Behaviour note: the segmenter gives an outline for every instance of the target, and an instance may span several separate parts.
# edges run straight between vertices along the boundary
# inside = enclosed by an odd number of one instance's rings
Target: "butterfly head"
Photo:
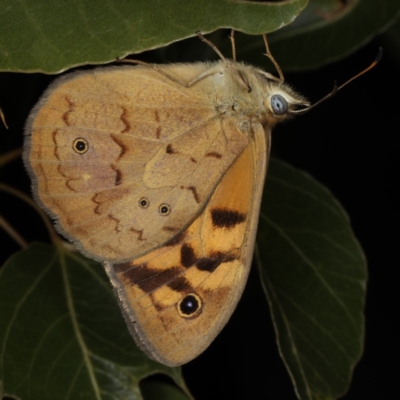
[[[264,98],[264,106],[267,113],[267,117],[268,123],[271,128],[277,123],[287,119],[294,114],[296,110],[310,106],[309,101],[304,97],[294,91],[291,87],[284,83],[270,82]]]

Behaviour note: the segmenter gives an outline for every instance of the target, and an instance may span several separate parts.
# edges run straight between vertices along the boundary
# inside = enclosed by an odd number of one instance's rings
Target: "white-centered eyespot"
[[[72,145],[73,150],[79,154],[84,154],[88,151],[89,147],[88,141],[82,138],[79,138],[75,139]]]
[[[180,300],[177,305],[177,309],[180,316],[184,318],[190,318],[195,316],[201,311],[203,304],[201,299],[198,295],[194,293],[190,293]]]
[[[170,205],[166,204],[161,204],[159,207],[159,211],[160,215],[165,216],[169,215],[171,211],[171,209]]]
[[[142,197],[139,201],[139,206],[142,208],[147,208],[149,206],[150,202],[148,198],[144,197]]]

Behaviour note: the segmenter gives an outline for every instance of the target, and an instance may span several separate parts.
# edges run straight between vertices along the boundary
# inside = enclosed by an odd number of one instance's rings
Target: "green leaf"
[[[127,329],[109,282],[101,265],[78,254],[43,244],[35,244],[13,256],[0,271],[0,381],[3,385],[2,394],[14,395],[24,400],[55,400],[63,393],[63,399],[142,399],[138,384],[145,376],[159,372],[169,376],[186,391],[180,368],[169,368],[148,359],[135,345]]]
[[[162,382],[150,382],[144,381],[141,385],[142,391],[144,396],[146,400],[188,400],[188,398],[180,389],[175,386],[168,383]]]
[[[300,399],[336,399],[348,389],[353,369],[362,354],[364,335],[364,308],[367,276],[365,259],[358,243],[352,233],[348,217],[332,195],[323,187],[306,174],[283,163],[272,160],[269,168],[258,234],[258,250],[256,258],[259,266],[262,283],[270,305],[280,351]]]
[[[351,232],[348,219],[331,194],[305,174],[295,170],[280,162],[271,159],[258,235],[259,250],[256,259],[260,266],[261,278],[269,300],[281,353],[301,399],[333,399],[344,393],[349,385],[353,368],[361,355],[364,333],[363,313],[366,277],[366,267],[363,255]],[[23,399],[53,399],[60,389],[71,399],[83,392],[85,399],[98,398],[140,398],[139,381],[149,375],[159,372],[169,375],[185,391],[185,386],[179,368],[171,369],[151,361],[137,349],[127,330],[102,266],[75,254],[36,244],[12,257],[0,272],[0,381],[4,384],[3,393],[13,394]],[[144,386],[146,395],[155,399],[160,390],[178,398],[185,395],[169,387],[152,383]]]
[[[224,27],[230,27],[252,34],[258,34],[272,31],[291,22],[307,4],[307,0],[290,0],[274,3],[262,3],[226,0],[213,0],[188,2],[181,0],[172,0],[165,2],[150,0],[99,2],[92,1],[72,0],[67,2],[28,0],[24,2],[9,2],[1,7],[0,18],[0,69],[7,71],[18,71],[55,73],[78,65],[110,62],[130,54],[161,47],[178,40],[192,36],[199,30],[205,33]]]
[[[281,67],[287,71],[313,69],[338,60],[354,52],[365,44],[378,34],[385,30],[400,17],[400,2],[396,0],[352,0],[348,1],[326,0],[311,0],[305,10],[294,23],[270,35],[270,40],[274,56],[278,60]],[[328,2],[335,4],[332,8],[327,6]],[[287,51],[289,49],[296,51]]]
[[[336,0],[310,0],[307,6],[294,22],[268,35],[271,52],[284,72],[314,69],[338,60],[354,52],[380,33],[384,31],[400,18],[400,2],[396,0],[351,0],[344,2]],[[238,34],[236,38],[238,58],[264,67],[269,65],[264,57],[265,47],[261,40],[256,40],[248,36]],[[229,43],[225,44],[225,40],[216,44],[224,54],[229,54]]]

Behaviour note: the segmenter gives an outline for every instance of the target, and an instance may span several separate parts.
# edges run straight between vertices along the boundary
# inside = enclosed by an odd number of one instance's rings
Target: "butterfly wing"
[[[87,255],[100,261],[123,262],[143,254],[166,243],[189,225],[204,207],[215,187],[225,172],[247,145],[249,139],[236,128],[229,125],[236,122],[221,119],[221,112],[211,99],[218,99],[218,89],[210,79],[203,79],[190,88],[183,87],[150,68],[140,67],[105,68],[71,74],[59,79],[49,88],[33,111],[27,124],[24,159],[33,181],[33,189],[36,199],[57,222],[57,228]],[[189,81],[211,67],[207,64],[197,64],[189,66],[170,66],[183,81]]]
[[[186,363],[205,350],[224,326],[233,312],[245,286],[251,263],[258,220],[260,203],[269,150],[270,136],[266,136],[261,124],[253,124],[250,143],[222,178],[202,212],[189,227],[164,246],[140,258],[127,263],[117,264],[105,263],[106,269],[116,291],[129,328],[137,343],[150,357],[167,365],[173,366]]]

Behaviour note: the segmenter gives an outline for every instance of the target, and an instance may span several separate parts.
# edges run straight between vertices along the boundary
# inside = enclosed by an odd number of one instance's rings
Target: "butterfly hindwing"
[[[265,134],[261,126],[257,125],[258,134],[223,177],[203,211],[189,227],[160,248],[136,260],[121,264],[106,263],[106,268],[120,300],[125,317],[132,333],[140,347],[151,357],[167,365],[178,365],[188,362],[204,350],[224,326],[235,308],[245,285],[251,262],[259,208],[259,202],[253,198],[261,190],[267,155],[265,138]],[[264,159],[255,159],[262,153]]]

